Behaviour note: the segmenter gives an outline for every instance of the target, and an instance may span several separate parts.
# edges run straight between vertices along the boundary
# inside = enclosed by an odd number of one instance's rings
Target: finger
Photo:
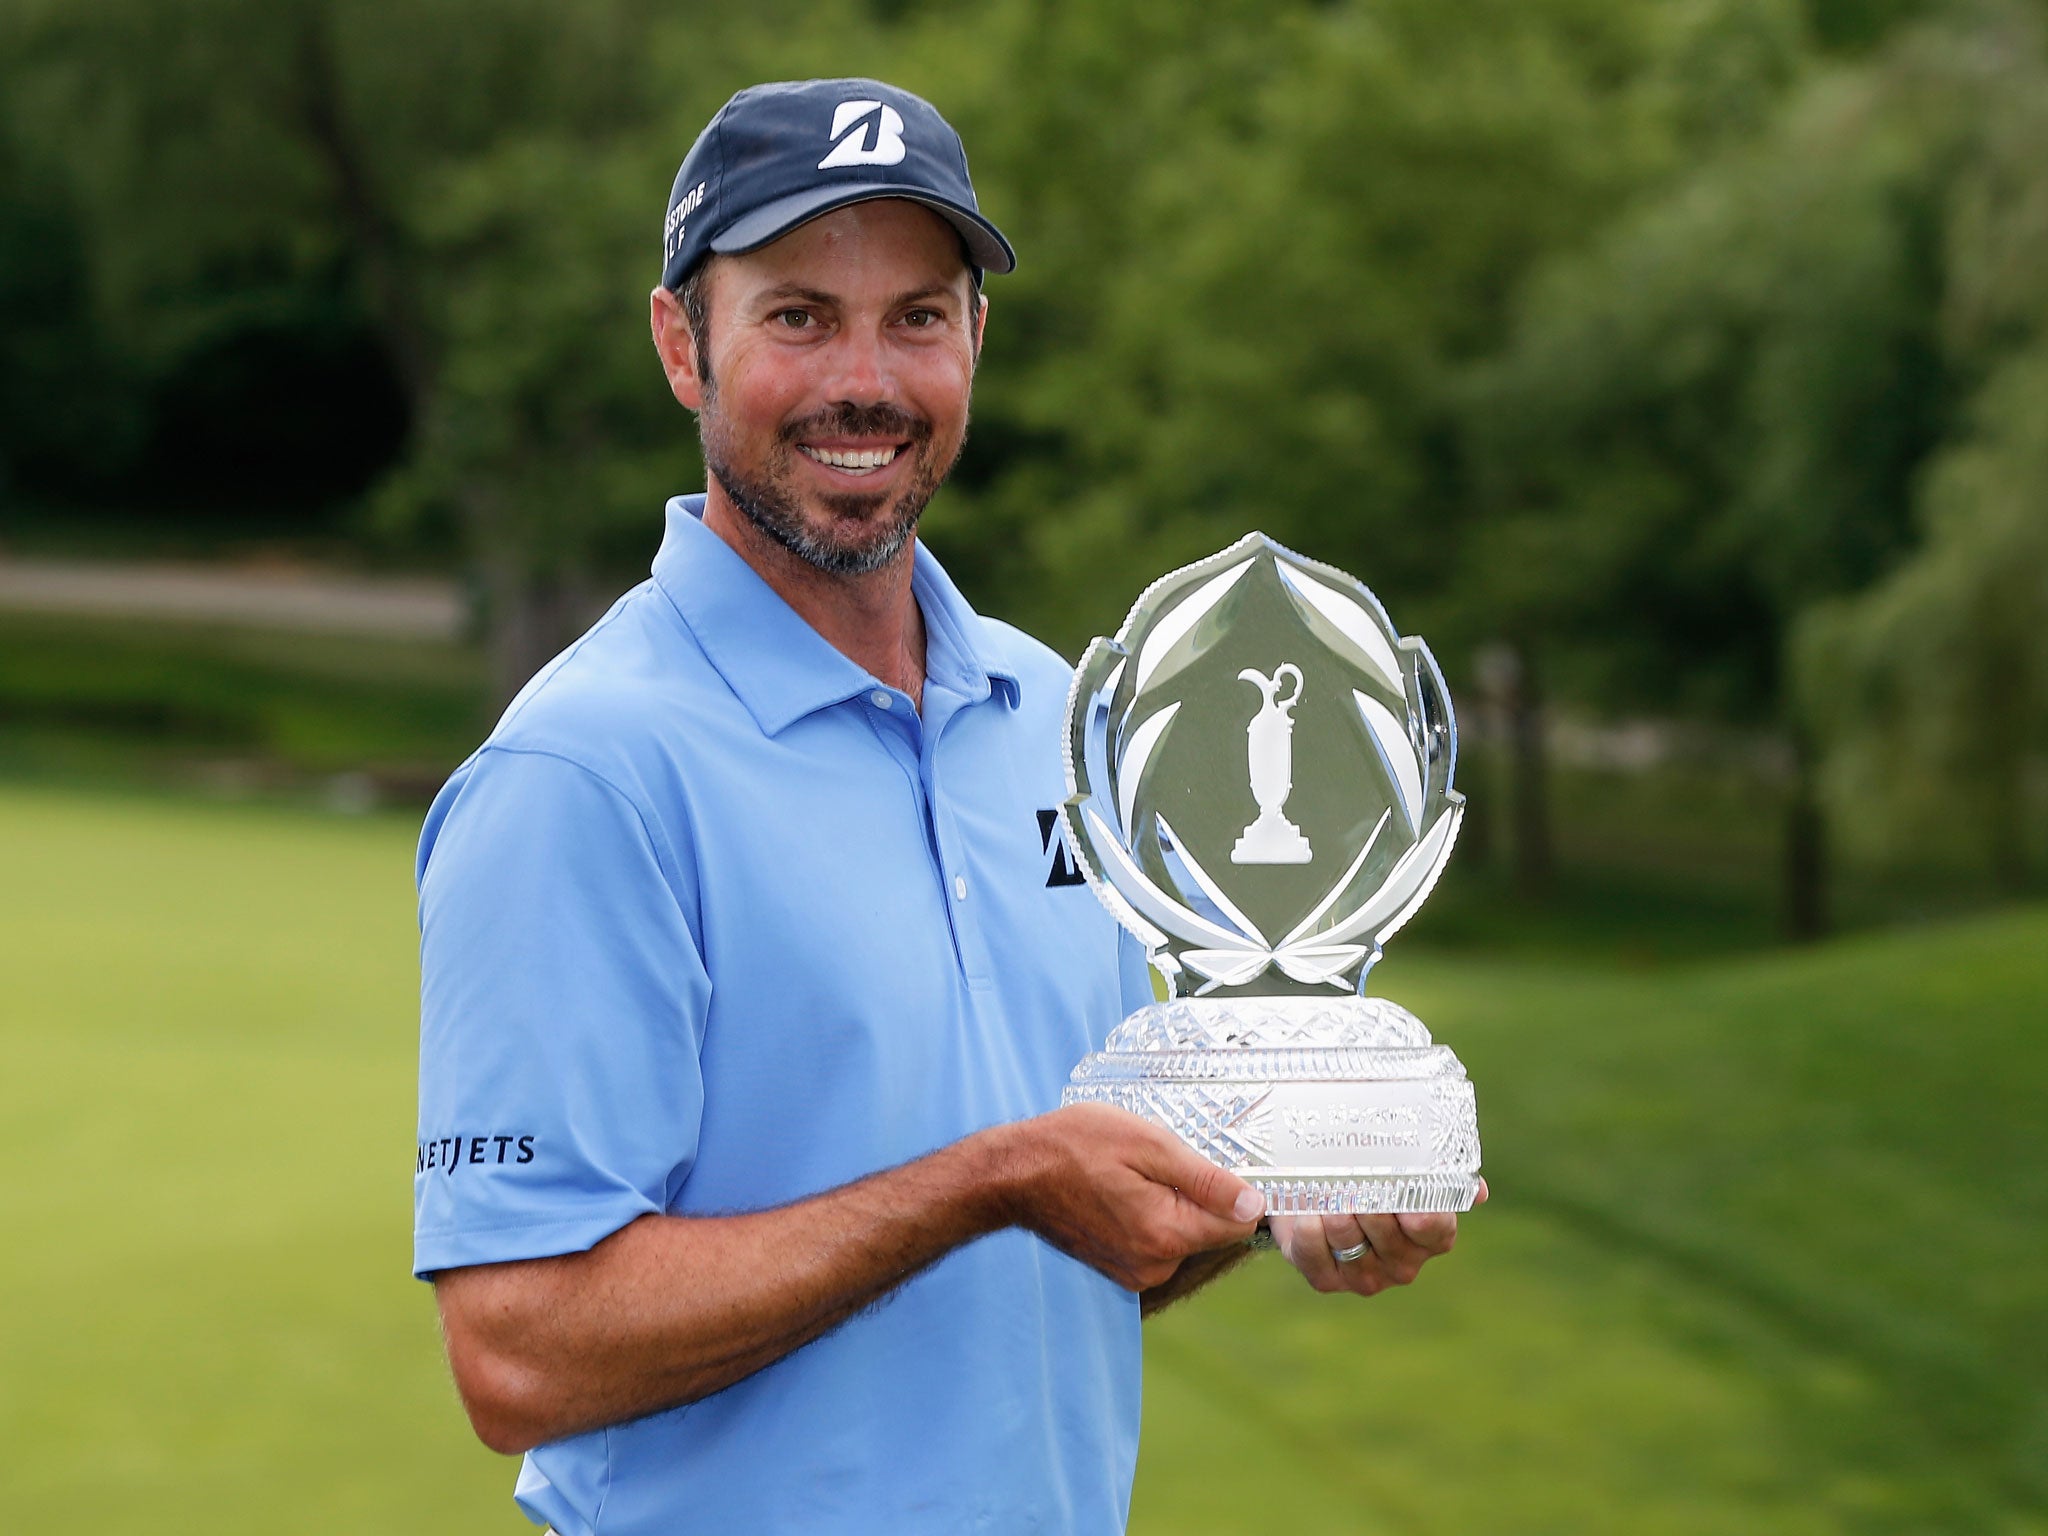
[[[1147,1170],[1159,1182],[1168,1184],[1207,1213],[1219,1219],[1242,1226],[1255,1223],[1265,1212],[1265,1202],[1260,1192],[1244,1180],[1204,1158],[1169,1133],[1163,1132],[1157,1168]]]
[[[1426,1257],[1448,1252],[1455,1242],[1458,1227],[1457,1214],[1446,1212],[1404,1213],[1396,1218],[1401,1236]]]
[[[1458,1221],[1456,1212],[1436,1212],[1432,1213],[1406,1213],[1401,1218],[1401,1224],[1407,1236],[1434,1255],[1450,1251],[1456,1240]],[[1484,1204],[1491,1194],[1486,1181],[1482,1176],[1478,1181],[1473,1207]]]
[[[1359,1263],[1372,1257],[1371,1241],[1360,1216],[1353,1214],[1335,1214],[1322,1217],[1324,1240],[1330,1248],[1335,1262],[1341,1265]],[[1363,1245],[1365,1251],[1346,1259],[1338,1256],[1358,1248]]]
[[[1373,1248],[1373,1259],[1386,1280],[1395,1284],[1411,1283],[1432,1253],[1412,1240],[1405,1232],[1397,1214],[1366,1216],[1360,1221]]]
[[[1292,1217],[1274,1216],[1269,1223],[1277,1246],[1289,1263],[1299,1271],[1307,1282],[1320,1293],[1346,1289],[1346,1280],[1331,1252],[1321,1219],[1314,1217]]]
[[[1333,1248],[1332,1257],[1342,1289],[1369,1298],[1391,1285],[1408,1283],[1420,1263],[1410,1266],[1405,1257],[1391,1260],[1379,1250],[1391,1241],[1387,1228],[1392,1218],[1380,1216],[1342,1215],[1324,1217],[1325,1236]]]
[[[1190,1254],[1240,1245],[1250,1240],[1257,1231],[1255,1219],[1240,1221],[1234,1216],[1220,1216],[1185,1192],[1177,1192],[1173,1220],[1183,1251]]]

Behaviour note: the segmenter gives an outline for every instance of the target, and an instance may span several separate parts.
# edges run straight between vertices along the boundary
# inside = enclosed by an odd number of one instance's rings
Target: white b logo
[[[874,100],[844,101],[836,108],[831,133],[835,145],[817,167],[821,169],[867,164],[892,165],[905,159],[906,147],[902,136],[904,120],[893,107]],[[878,129],[870,148],[868,114],[878,112]],[[847,132],[857,126],[857,131]]]

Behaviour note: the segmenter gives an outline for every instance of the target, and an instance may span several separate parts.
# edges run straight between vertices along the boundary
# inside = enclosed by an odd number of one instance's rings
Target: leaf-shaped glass
[[[1168,575],[1145,590],[1114,639],[1096,639],[1083,658],[1070,698],[1066,742],[1070,797],[1063,811],[1070,840],[1103,901],[1141,941],[1178,996],[1358,990],[1387,938],[1408,920],[1439,877],[1460,826],[1464,799],[1452,789],[1456,752],[1454,716],[1438,665],[1422,640],[1398,635],[1374,595],[1358,581],[1253,533],[1216,555]]]

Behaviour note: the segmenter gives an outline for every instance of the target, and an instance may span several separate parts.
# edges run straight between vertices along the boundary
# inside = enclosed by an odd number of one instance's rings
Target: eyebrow
[[[894,308],[934,298],[951,298],[956,296],[951,286],[934,284],[906,292],[897,296],[888,307]]]
[[[834,296],[818,290],[806,288],[796,284],[784,283],[764,291],[758,298],[758,302],[765,303],[794,298],[829,307],[839,302]]]
[[[758,296],[757,303],[771,303],[791,298],[827,307],[837,307],[842,301],[838,296],[792,283],[783,283],[767,290]],[[886,307],[892,309],[935,298],[949,298],[957,296],[949,286],[941,284],[931,284],[904,292],[891,299]]]

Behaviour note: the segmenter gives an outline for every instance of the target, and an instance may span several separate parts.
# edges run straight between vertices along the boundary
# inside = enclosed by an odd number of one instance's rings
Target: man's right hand
[[[1165,1284],[1189,1256],[1249,1241],[1264,1210],[1263,1198],[1247,1183],[1203,1158],[1167,1130],[1126,1111],[1099,1104],[1078,1104],[1000,1129],[1010,1175],[1009,1219],[1136,1293]]]
[[[1262,1207],[1251,1187],[1201,1158],[1169,1133],[1131,1114],[1102,1106],[1075,1106],[1030,1120],[991,1128],[909,1163],[786,1206],[727,1216],[644,1215],[582,1252],[452,1269],[436,1276],[436,1291],[455,1380],[480,1438],[500,1452],[511,1452],[696,1400],[742,1379],[821,1335],[957,1247],[1010,1225],[1023,1226],[1135,1292],[1163,1284],[1188,1256],[1246,1241]]]

